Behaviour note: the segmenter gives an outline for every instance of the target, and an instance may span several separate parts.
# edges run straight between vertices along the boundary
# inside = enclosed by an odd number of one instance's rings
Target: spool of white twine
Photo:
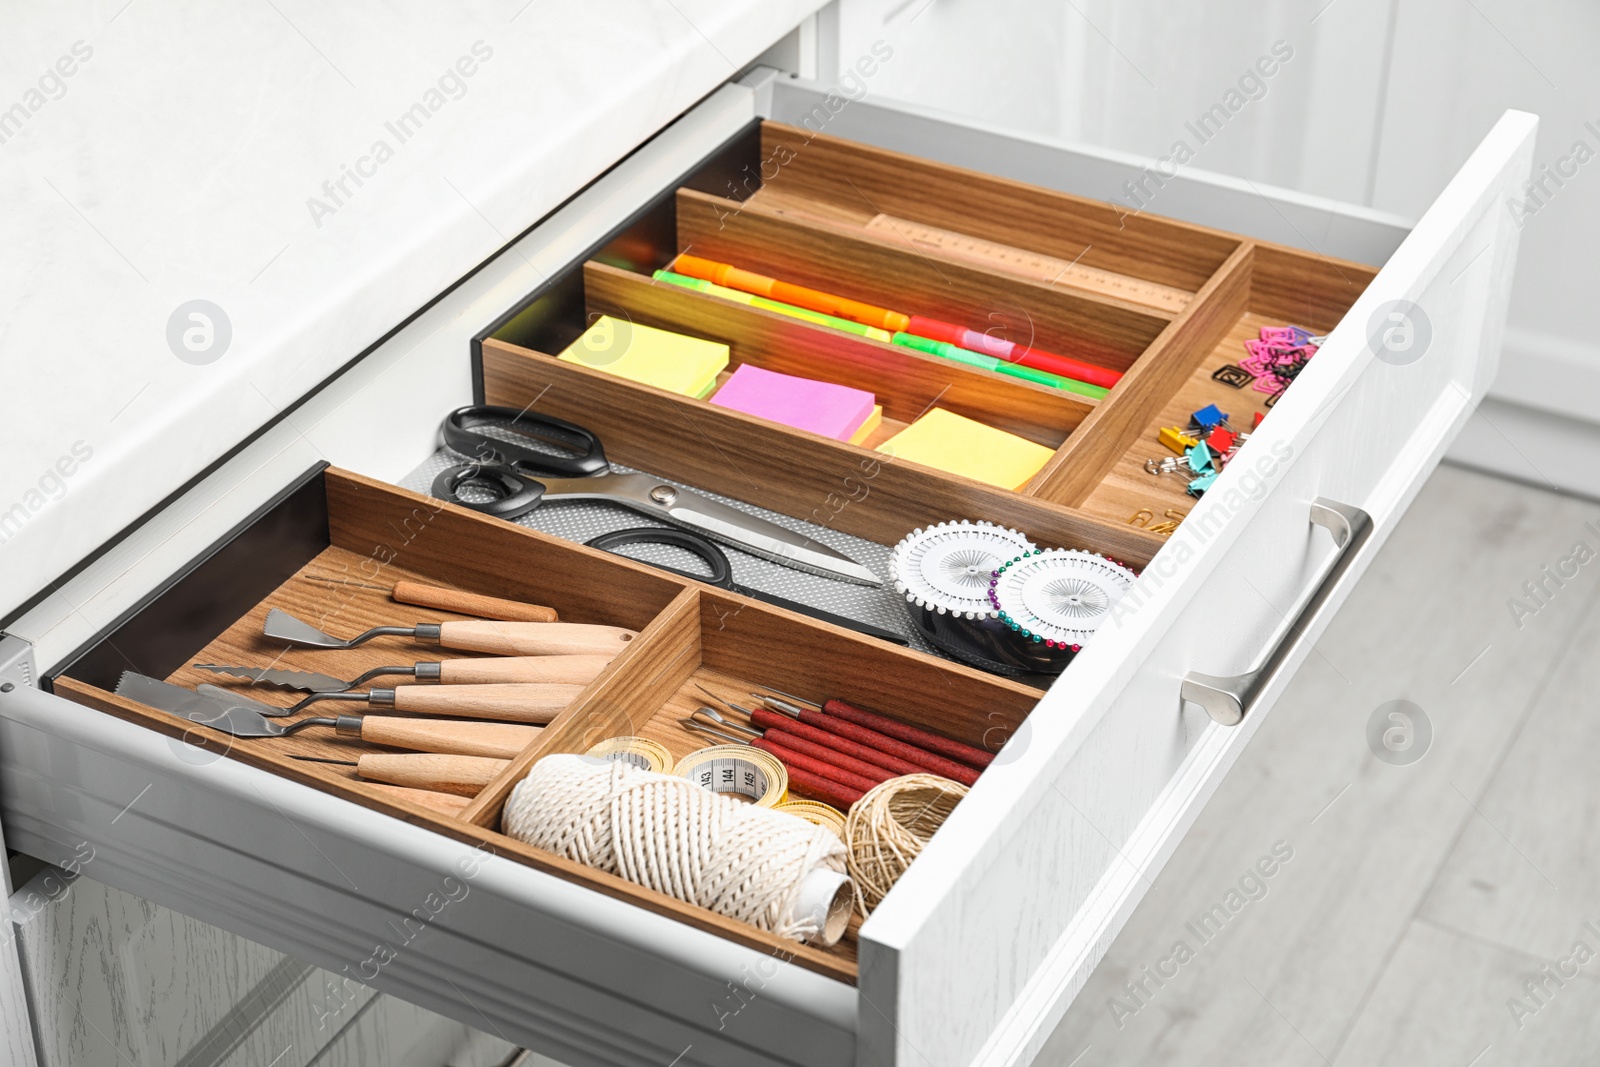
[[[845,848],[837,836],[798,817],[721,796],[683,778],[647,771],[621,763],[565,754],[541,758],[512,792],[504,808],[503,827],[508,834],[527,843],[789,939],[834,945],[847,927],[853,904],[853,888],[845,869]]]

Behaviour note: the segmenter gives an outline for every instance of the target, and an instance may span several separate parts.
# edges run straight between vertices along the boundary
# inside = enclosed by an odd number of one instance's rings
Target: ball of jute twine
[[[684,778],[640,769],[623,763],[573,755],[552,755],[539,760],[512,792],[503,810],[503,828],[513,838],[796,941],[837,938],[844,928],[827,929],[811,915],[797,915],[803,879],[816,869],[844,872],[844,847],[837,835],[794,816],[721,796]]]
[[[891,779],[876,786],[852,806],[846,820],[845,833],[847,870],[856,886],[858,909],[865,915],[870,913],[882,900],[968,791],[968,787],[934,774],[914,774]]]

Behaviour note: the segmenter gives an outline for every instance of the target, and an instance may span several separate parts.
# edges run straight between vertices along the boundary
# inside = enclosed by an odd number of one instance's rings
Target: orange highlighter
[[[726,264],[680,253],[672,268],[675,272],[799,307],[880,328],[892,333],[906,331],[910,323],[910,316],[897,312],[785,282]]]
[[[843,318],[896,333],[904,333],[945,342],[1012,363],[1108,389],[1116,385],[1123,373],[1073,358],[984,335],[954,324],[905,314],[775,279],[720,262],[680,253],[671,268],[676,273],[836,317]]]

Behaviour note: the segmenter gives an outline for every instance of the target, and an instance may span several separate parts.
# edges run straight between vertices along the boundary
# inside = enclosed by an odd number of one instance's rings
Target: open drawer
[[[1093,199],[1127,163],[864,101],[848,101],[768,73],[719,91],[471,277],[9,628],[8,652],[52,681],[53,694],[12,673],[0,688],[0,794],[8,846],[53,861],[93,845],[88,874],[574,1064],[994,1064],[1028,1062],[1493,376],[1517,230],[1497,206],[1527,173],[1534,119],[1505,116],[1410,235],[1361,211],[1185,176],[1162,195],[1186,221],[1130,216]],[[395,570],[559,605],[570,618],[629,627],[640,635],[521,756],[580,749],[592,729],[627,723],[682,747],[661,717],[695,683],[727,679],[819,691],[848,682],[866,703],[913,718],[938,701],[957,714],[930,726],[1002,753],[842,953],[796,948],[511,842],[493,826],[510,781],[500,778],[449,818],[353,781],[347,771],[237,744],[225,753],[184,741],[158,716],[104,693],[125,667],[168,677],[213,643],[235,641],[278,598],[306,597],[305,567],[388,544]],[[391,488],[433,453],[439,417],[472,399],[539,409],[592,427],[617,461],[883,545],[931,521],[984,517],[1026,530],[1038,543],[1095,549],[1144,572],[1120,609],[1048,692],[882,644]],[[1044,445],[1051,457],[1024,486],[998,487],[907,462],[883,463],[865,496],[838,507],[823,502],[877,453],[741,415],[552,359],[600,312],[728,342],[735,360],[795,373],[868,367],[897,384],[880,398],[892,430],[934,400]],[[1120,372],[1107,395],[1087,398],[650,281],[686,243],[712,257],[881,300],[923,300]],[[1327,331],[1326,342],[1201,500],[1142,470],[1159,429],[1207,402],[1239,415],[1265,403],[1212,377],[1263,324]],[[450,877],[469,890],[419,925],[406,919]],[[1127,522],[1139,508],[1188,512],[1165,536]],[[395,544],[410,515],[441,532]],[[388,605],[347,603],[352,631]],[[1391,327],[1409,324],[1413,348],[1384,344]],[[979,161],[993,179],[949,169]]]

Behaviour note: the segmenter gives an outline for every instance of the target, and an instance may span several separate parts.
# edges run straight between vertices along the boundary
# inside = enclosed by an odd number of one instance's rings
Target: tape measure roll
[[[608,739],[593,746],[584,754],[591,757],[620,762],[645,770],[661,773],[666,773],[673,763],[672,755],[666,747],[652,740],[640,737],[623,736]]]
[[[820,802],[804,799],[791,799],[777,805],[776,810],[794,815],[820,827],[830,830],[843,840],[846,824],[844,815],[831,806]]]
[[[729,744],[710,747],[692,752],[679,761],[672,773],[719,794],[741,796],[758,806],[773,808],[787,797],[788,775],[784,766],[767,752],[746,746]]]

